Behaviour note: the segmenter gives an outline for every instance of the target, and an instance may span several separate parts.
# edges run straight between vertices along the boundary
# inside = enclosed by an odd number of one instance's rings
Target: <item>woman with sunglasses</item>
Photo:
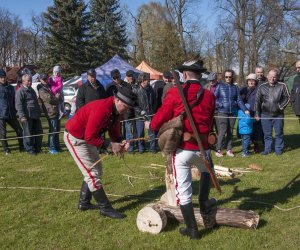
[[[243,102],[241,96],[240,96],[238,87],[234,84],[235,76],[235,72],[230,69],[224,71],[224,82],[221,82],[216,88],[214,93],[216,97],[216,106],[219,125],[219,130],[217,144],[217,148],[216,157],[223,157],[222,146],[224,146],[227,150],[227,156],[234,157],[232,149],[232,142],[233,130],[235,122],[237,115],[238,109],[242,109],[246,114],[250,114]],[[225,137],[225,142],[223,141]]]

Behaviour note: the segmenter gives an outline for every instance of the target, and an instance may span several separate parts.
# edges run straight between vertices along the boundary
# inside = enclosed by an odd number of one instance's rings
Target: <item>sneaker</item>
[[[242,153],[242,155],[240,156],[245,157],[250,157],[250,154],[248,153]]]
[[[275,155],[278,156],[282,155],[283,152],[281,151],[277,152],[275,152]]]
[[[5,150],[5,155],[7,155],[11,154],[11,151],[8,149]]]
[[[217,153],[216,151],[215,155],[220,158],[221,157],[223,157],[223,154],[221,150],[217,150]]]
[[[271,152],[264,151],[260,153],[262,154],[260,155],[267,155],[271,153]]]
[[[58,151],[56,150],[49,150],[49,153],[53,155],[57,155],[58,153]]]
[[[226,154],[226,155],[230,157],[234,157],[235,156],[232,151],[233,150],[228,150]]]

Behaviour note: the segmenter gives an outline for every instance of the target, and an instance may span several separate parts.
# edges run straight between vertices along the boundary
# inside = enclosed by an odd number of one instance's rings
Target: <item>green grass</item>
[[[46,190],[0,189],[0,249],[155,249],[299,249],[300,243],[300,208],[288,211],[282,211],[262,202],[276,205],[282,208],[291,208],[300,205],[300,156],[299,152],[300,140],[300,127],[297,120],[286,120],[285,125],[286,152],[280,157],[274,155],[266,156],[254,155],[247,159],[241,158],[239,153],[233,159],[226,157],[219,159],[214,158],[215,164],[235,168],[245,168],[251,163],[259,164],[263,168],[262,172],[247,173],[243,176],[232,180],[224,179],[220,180],[223,193],[219,195],[214,188],[211,195],[217,198],[220,207],[240,208],[246,210],[250,209],[260,214],[260,222],[257,230],[248,230],[222,226],[210,232],[200,228],[202,238],[198,241],[191,241],[187,238],[179,235],[178,230],[181,225],[174,221],[169,221],[164,231],[157,235],[153,235],[139,232],[136,226],[136,218],[138,211],[151,201],[159,198],[165,191],[163,168],[151,169],[147,167],[152,163],[164,164],[164,160],[160,154],[126,155],[125,160],[127,167],[121,159],[111,156],[103,161],[103,181],[106,192],[110,194],[120,195],[124,197],[108,196],[115,207],[128,216],[123,220],[113,220],[99,216],[97,211],[81,212],[77,210],[78,192],[69,192]],[[34,157],[17,151],[17,145],[16,141],[9,141],[13,153],[8,156],[0,155],[0,186],[21,187],[40,187],[57,188],[69,190],[79,190],[81,185],[82,177],[67,150],[57,156],[53,156],[45,153]],[[146,178],[144,179],[131,179],[133,187],[122,173]],[[240,152],[241,148],[241,142],[235,139],[234,148],[235,152]],[[197,182],[194,182],[195,203],[196,207]],[[288,117],[294,117],[288,109]],[[47,144],[43,148],[47,153]],[[8,136],[15,136],[11,131]],[[154,176],[158,179],[149,179]],[[130,169],[135,170],[133,174]],[[237,203],[232,201],[242,201]]]

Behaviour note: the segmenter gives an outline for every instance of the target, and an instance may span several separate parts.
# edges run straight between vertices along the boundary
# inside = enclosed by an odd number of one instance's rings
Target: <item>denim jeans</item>
[[[125,124],[125,136],[126,140],[130,140],[134,138],[134,121],[128,121],[124,122]],[[134,142],[130,142],[130,146],[129,147],[128,152],[133,152],[134,150]]]
[[[59,133],[54,133],[56,134],[49,134],[48,137],[48,144],[49,150],[55,150],[59,151],[60,149],[59,137]],[[60,121],[58,116],[54,118],[49,118],[48,121],[49,129],[49,133],[58,132],[60,132]]]
[[[152,152],[156,152],[156,142],[155,137],[156,139],[156,135],[149,127],[148,133],[150,142],[149,143],[149,151]],[[137,138],[144,138],[145,134],[144,127],[144,121],[142,120],[136,120]],[[138,148],[140,153],[143,153],[145,150],[145,141],[143,140],[139,140],[138,143]]]
[[[284,120],[282,119],[277,119],[280,118],[284,118],[284,115],[282,114],[275,117],[271,117],[267,115],[263,114],[261,116],[262,119],[261,122],[263,130],[264,136],[264,141],[265,147],[264,151],[270,153],[272,150],[272,144],[273,140],[272,135],[273,127],[275,131],[275,152],[278,153],[282,153],[284,148],[283,131],[284,124]]]
[[[249,134],[241,134],[242,142],[242,152],[245,154],[249,154],[249,148],[251,141],[251,135]]]
[[[42,139],[43,137],[41,136],[29,137],[33,135],[42,134],[43,132],[41,122],[41,120],[39,119],[29,119],[25,122],[22,122],[23,134],[24,138],[23,139],[25,150],[28,152],[39,152],[41,151],[42,143]]]

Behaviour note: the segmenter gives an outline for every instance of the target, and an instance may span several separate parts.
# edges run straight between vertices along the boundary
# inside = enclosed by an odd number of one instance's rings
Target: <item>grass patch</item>
[[[234,151],[238,153],[235,158],[224,157],[220,159],[214,158],[215,164],[236,168],[245,168],[251,163],[259,164],[263,168],[262,172],[247,173],[243,176],[232,180],[224,179],[220,180],[223,193],[219,195],[213,188],[211,194],[218,199],[219,206],[243,209],[250,209],[260,214],[261,219],[257,230],[248,230],[226,227],[219,227],[210,232],[200,229],[202,236],[201,241],[191,241],[187,238],[179,235],[178,230],[180,226],[177,222],[169,221],[166,229],[158,235],[152,235],[139,232],[136,226],[136,217],[139,210],[148,203],[159,198],[165,192],[164,175],[164,168],[147,168],[151,163],[164,164],[164,158],[159,154],[142,154],[126,155],[125,162],[115,157],[110,157],[104,160],[103,167],[103,181],[105,189],[114,207],[125,213],[127,217],[123,220],[113,220],[99,216],[97,211],[81,212],[77,210],[78,195],[82,180],[81,175],[67,150],[56,156],[45,153],[34,157],[17,151],[17,141],[9,141],[13,153],[7,156],[0,154],[0,186],[15,187],[32,187],[37,189],[0,189],[0,198],[1,202],[0,211],[0,249],[7,249],[127,249],[284,249],[299,249],[300,241],[300,209],[285,211],[277,210],[273,205],[286,209],[300,205],[300,158],[299,151],[300,141],[299,124],[297,120],[286,120],[285,125],[285,134],[286,150],[282,156],[268,155],[270,156],[252,155],[249,159],[240,158],[241,142],[236,139]],[[122,174],[142,177],[146,179],[131,179],[132,186],[129,182],[127,177]],[[58,191],[37,188],[53,188],[71,190],[70,192]],[[44,135],[44,142],[43,149],[47,153],[47,139]],[[194,182],[194,190],[196,207],[197,182]],[[289,109],[285,117],[294,117]],[[15,136],[11,131],[8,136]],[[44,128],[47,124],[43,119]]]

